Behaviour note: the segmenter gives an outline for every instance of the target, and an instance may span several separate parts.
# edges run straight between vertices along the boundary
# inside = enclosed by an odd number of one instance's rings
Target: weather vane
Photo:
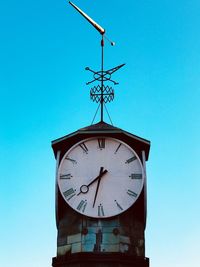
[[[105,87],[104,82],[111,82],[115,85],[119,84],[115,81],[111,79],[112,74],[125,65],[126,64],[122,64],[113,68],[108,70],[104,70],[104,38],[105,38],[109,41],[112,46],[116,44],[115,43],[109,40],[105,35],[105,29],[103,28],[78,7],[76,5],[69,1],[69,2],[86,20],[100,33],[102,37],[101,42],[101,70],[99,71],[95,71],[87,67],[85,69],[93,73],[93,80],[90,81],[86,83],[87,85],[92,83],[96,81],[100,81],[100,85],[95,86],[91,88],[90,93],[91,100],[97,103],[100,103],[101,109],[101,121],[103,121],[103,117],[104,105],[109,102],[113,101],[114,97],[114,91],[112,87],[107,85]]]

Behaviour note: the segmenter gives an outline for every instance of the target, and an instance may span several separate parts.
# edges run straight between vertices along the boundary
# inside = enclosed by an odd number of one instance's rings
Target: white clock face
[[[73,146],[64,156],[58,168],[58,185],[61,193],[64,199],[71,208],[84,215],[96,218],[105,218],[117,215],[125,211],[135,203],[141,192],[144,182],[144,171],[140,160],[136,153],[127,145],[119,140],[105,137],[97,137],[84,140]]]

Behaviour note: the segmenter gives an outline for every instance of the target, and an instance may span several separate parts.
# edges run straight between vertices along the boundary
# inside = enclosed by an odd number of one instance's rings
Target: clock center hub
[[[84,194],[85,194],[89,191],[89,187],[86,185],[82,185],[80,188],[80,192]]]

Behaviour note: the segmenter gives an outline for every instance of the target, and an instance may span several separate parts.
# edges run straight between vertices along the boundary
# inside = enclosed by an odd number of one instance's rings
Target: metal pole
[[[101,123],[103,120],[103,106],[104,102],[103,93],[104,79],[103,75],[104,69],[104,35],[102,34],[101,46],[102,50],[102,57],[101,64],[102,62],[101,67]]]

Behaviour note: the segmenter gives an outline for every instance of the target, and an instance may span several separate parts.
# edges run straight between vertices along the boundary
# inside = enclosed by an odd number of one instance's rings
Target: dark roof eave
[[[132,134],[126,131],[119,129],[121,128],[118,128],[110,130],[105,129],[91,130],[87,130],[81,129],[76,131],[72,133],[57,139],[52,141],[52,145],[54,145],[63,141],[78,134],[99,134],[97,133],[101,134],[118,133],[122,133],[126,135],[139,141],[148,145],[150,145],[150,141],[149,141],[145,139]]]

